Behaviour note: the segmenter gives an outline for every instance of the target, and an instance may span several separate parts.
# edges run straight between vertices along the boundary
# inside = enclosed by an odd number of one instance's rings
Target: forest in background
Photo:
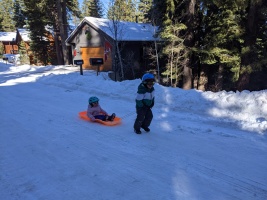
[[[46,63],[63,64],[70,64],[68,58],[69,53],[64,41],[66,40],[70,31],[70,24],[77,24],[84,16],[103,17],[105,12],[107,19],[151,23],[160,29],[154,35],[162,37],[162,42],[155,42],[149,52],[149,59],[153,61],[153,65],[148,67],[155,70],[158,82],[162,84],[185,89],[193,89],[216,91],[237,91],[248,90],[253,91],[267,89],[267,0],[138,0],[110,0],[108,6],[104,6],[100,0],[84,0],[80,6],[77,0],[0,0],[0,32],[9,32],[26,26],[31,32],[31,49],[36,60]],[[52,28],[55,35],[55,46],[51,46],[47,39],[47,26]],[[49,57],[52,50],[55,54],[55,59]]]

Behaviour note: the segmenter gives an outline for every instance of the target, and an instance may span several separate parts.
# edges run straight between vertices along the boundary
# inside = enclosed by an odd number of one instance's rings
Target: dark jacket
[[[153,86],[150,90],[144,83],[141,83],[138,87],[137,95],[136,96],[136,108],[148,107],[151,108],[154,106],[154,88]]]

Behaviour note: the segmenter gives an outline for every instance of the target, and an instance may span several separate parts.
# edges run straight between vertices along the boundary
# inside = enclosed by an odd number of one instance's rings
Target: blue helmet
[[[142,80],[143,82],[150,81],[155,81],[155,79],[154,75],[150,73],[147,73],[143,75]]]
[[[90,97],[88,101],[89,101],[89,105],[90,104],[100,101],[99,100],[97,97],[93,96],[91,97]]]

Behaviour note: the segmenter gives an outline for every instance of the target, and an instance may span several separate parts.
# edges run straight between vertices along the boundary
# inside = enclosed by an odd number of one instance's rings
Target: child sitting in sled
[[[89,103],[87,111],[87,115],[91,120],[92,121],[96,121],[94,120],[99,119],[103,121],[113,121],[116,116],[114,112],[112,115],[108,115],[108,113],[104,110],[103,110],[99,104],[99,99],[96,97],[94,96],[89,98]]]

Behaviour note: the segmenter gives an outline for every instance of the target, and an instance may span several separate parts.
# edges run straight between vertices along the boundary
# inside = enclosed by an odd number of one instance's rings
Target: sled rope
[[[136,111],[132,111],[134,112],[131,112],[121,117],[121,119],[129,117],[136,113]]]

